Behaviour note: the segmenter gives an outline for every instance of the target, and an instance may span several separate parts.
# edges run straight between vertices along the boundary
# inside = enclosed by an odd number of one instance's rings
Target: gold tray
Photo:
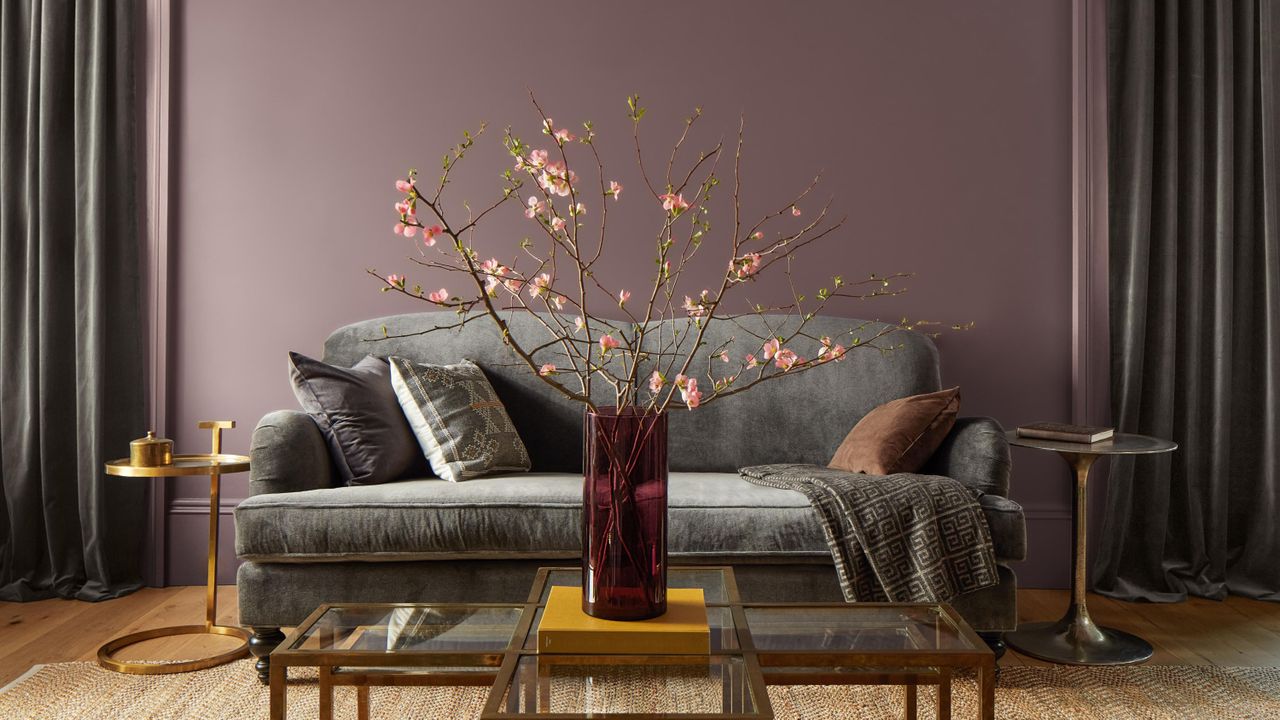
[[[250,470],[250,457],[241,455],[201,453],[197,454],[175,454],[171,465],[144,467],[130,465],[129,457],[109,461],[105,467],[108,475],[131,477],[164,477],[210,475],[215,471],[222,473],[236,473]]]

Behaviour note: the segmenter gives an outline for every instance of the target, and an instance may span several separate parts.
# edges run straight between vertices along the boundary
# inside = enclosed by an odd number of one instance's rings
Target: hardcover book
[[[703,589],[670,588],[667,592],[667,612],[659,617],[638,621],[613,621],[591,617],[582,611],[582,589],[577,587],[553,586],[537,630],[537,645],[540,653],[559,654],[707,655],[710,649],[710,635]]]
[[[1091,426],[1083,426],[1045,422],[1039,422],[1017,427],[1017,436],[1023,437],[1081,443],[1092,443],[1111,438],[1114,434],[1114,428]]]

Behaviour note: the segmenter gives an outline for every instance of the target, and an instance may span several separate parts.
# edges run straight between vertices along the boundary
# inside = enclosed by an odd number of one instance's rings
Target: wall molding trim
[[[171,26],[171,0],[148,0],[145,6],[145,67],[143,73],[145,92],[145,146],[146,204],[146,264],[145,271],[147,332],[148,422],[151,429],[163,437],[167,418],[169,278],[170,182]],[[152,586],[166,585],[166,515],[167,485],[164,478],[155,478],[150,482],[147,536],[148,551],[144,571],[145,581]]]
[[[195,514],[207,516],[209,512],[209,502],[207,498],[179,497],[171,500],[168,504],[168,513],[172,515],[180,515]],[[247,498],[220,498],[219,507],[219,515],[231,515],[236,507]]]
[[[1109,353],[1107,167],[1106,70],[1106,0],[1073,0],[1072,157],[1072,261],[1073,282],[1072,315],[1072,421],[1081,424],[1109,424]]]

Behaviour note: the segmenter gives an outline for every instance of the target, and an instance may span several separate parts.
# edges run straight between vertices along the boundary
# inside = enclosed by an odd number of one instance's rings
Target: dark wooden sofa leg
[[[248,641],[250,653],[256,658],[255,668],[261,683],[265,685],[269,683],[270,662],[269,655],[286,637],[278,627],[252,627],[253,635]]]
[[[1006,646],[1003,632],[982,632],[978,634],[984,642],[988,645],[995,655],[995,660],[999,661],[1005,653],[1007,648]]]

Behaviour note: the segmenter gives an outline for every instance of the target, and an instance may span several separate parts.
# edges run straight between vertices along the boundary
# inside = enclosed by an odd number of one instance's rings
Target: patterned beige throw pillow
[[[495,472],[530,470],[528,453],[504,407],[481,369],[469,361],[451,365],[416,364],[406,358],[389,357],[395,394],[415,435],[435,474],[445,480],[456,482]]]

